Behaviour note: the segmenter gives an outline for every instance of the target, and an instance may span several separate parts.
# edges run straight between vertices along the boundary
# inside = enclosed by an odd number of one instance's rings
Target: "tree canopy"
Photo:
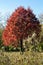
[[[28,37],[29,36],[31,36],[34,31],[37,35],[38,37],[40,30],[40,22],[39,21],[34,14],[30,8],[26,9],[22,7],[20,7],[16,9],[12,14],[7,21],[7,24],[3,33],[2,40],[3,38],[4,45],[9,46],[7,45],[13,44],[11,45],[17,46],[18,45],[18,41],[16,40],[22,40]]]

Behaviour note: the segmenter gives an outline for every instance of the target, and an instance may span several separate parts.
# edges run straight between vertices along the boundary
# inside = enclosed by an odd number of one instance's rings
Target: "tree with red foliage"
[[[25,39],[29,36],[31,36],[34,31],[36,31],[34,32],[38,35],[36,36],[39,36],[40,29],[40,25],[39,21],[33,13],[31,9],[30,8],[26,9],[22,7],[19,7],[19,8],[14,11],[16,12],[13,12],[13,13],[7,21],[7,24],[5,29],[3,33],[3,40],[5,45],[7,46],[11,44],[15,46],[19,45],[18,44],[18,41],[16,40],[19,40],[21,45],[21,51],[23,47],[23,42],[22,44],[23,39]]]

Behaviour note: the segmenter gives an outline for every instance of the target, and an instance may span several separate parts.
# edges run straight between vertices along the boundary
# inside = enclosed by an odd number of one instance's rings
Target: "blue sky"
[[[26,8],[30,7],[33,11],[36,16],[38,17],[39,14],[43,13],[43,0],[0,0],[0,12],[4,14],[5,12],[7,15],[7,11],[8,12],[12,13],[16,8],[20,6],[24,6]]]

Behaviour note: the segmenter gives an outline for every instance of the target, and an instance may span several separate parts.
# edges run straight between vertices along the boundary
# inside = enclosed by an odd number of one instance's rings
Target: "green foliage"
[[[2,42],[2,34],[3,30],[0,29],[0,50],[3,45]]]

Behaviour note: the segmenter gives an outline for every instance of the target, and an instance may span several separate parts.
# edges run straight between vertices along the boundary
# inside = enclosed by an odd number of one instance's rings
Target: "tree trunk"
[[[20,43],[21,50],[23,53],[23,40],[21,38]]]

